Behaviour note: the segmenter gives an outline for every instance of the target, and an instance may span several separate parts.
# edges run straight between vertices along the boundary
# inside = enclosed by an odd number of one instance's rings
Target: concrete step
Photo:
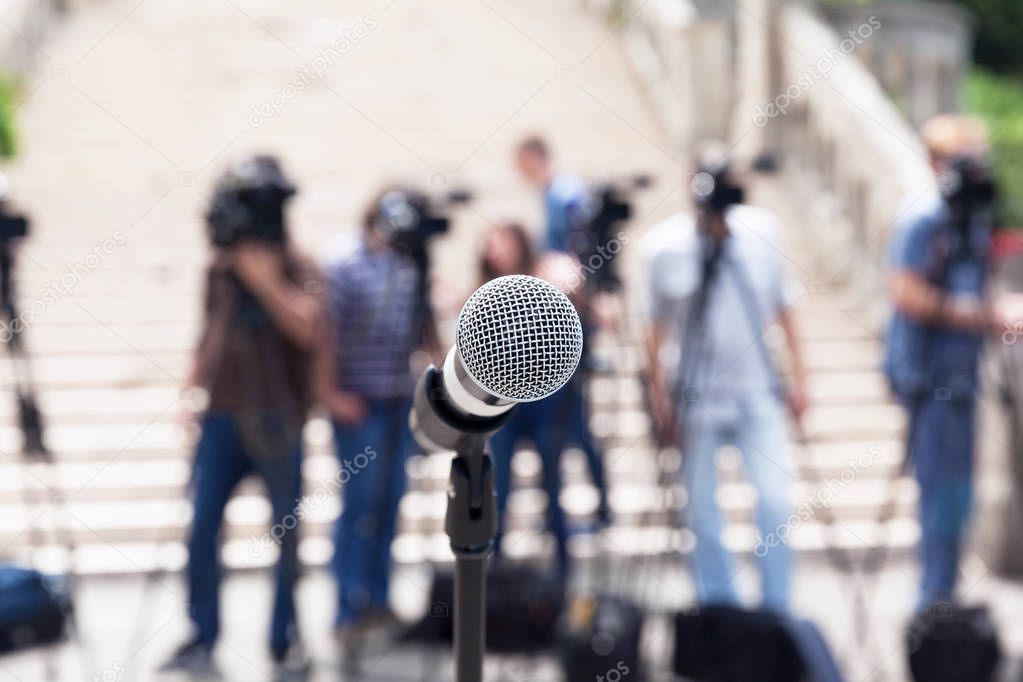
[[[116,362],[122,357],[144,353],[182,353],[193,347],[197,339],[198,324],[188,321],[165,320],[149,322],[132,321],[122,322],[110,320],[104,314],[102,325],[82,311],[86,319],[57,323],[50,322],[47,313],[27,323],[26,344],[36,364],[43,362],[51,356],[102,356]]]
[[[46,528],[56,524],[69,530],[77,543],[99,539],[112,543],[180,539],[190,520],[190,508],[181,486],[165,497],[154,495],[129,499],[98,498],[57,492],[39,492],[0,503],[0,545],[15,543],[35,527]],[[821,519],[835,518],[843,523],[875,519],[891,493],[886,479],[836,480],[793,488],[793,509],[799,523],[805,517]],[[685,509],[685,496],[680,486],[674,486],[668,497],[650,482],[616,483],[610,490],[610,503],[618,526],[637,527],[659,522],[664,523]],[[412,489],[402,500],[400,527],[422,533],[442,531],[446,502],[446,489],[438,478],[425,487],[413,478]],[[270,506],[255,480],[239,488],[227,507],[225,537],[247,537],[264,535],[270,522]],[[325,535],[342,506],[338,493],[342,484],[335,478],[310,479],[303,497],[296,505],[296,515],[302,516],[305,535]],[[509,529],[542,527],[548,500],[535,481],[518,480],[509,501]],[[746,482],[732,478],[718,485],[717,499],[729,523],[751,523],[756,491]],[[593,516],[598,502],[594,487],[578,479],[564,484],[559,502],[570,518],[579,524]],[[898,516],[911,516],[917,489],[905,480],[895,488]],[[180,476],[181,472],[167,470],[161,473]]]
[[[819,341],[833,340],[837,341],[857,339],[866,341],[872,339],[877,340],[875,333],[858,312],[845,310],[841,310],[835,307],[809,310],[797,305],[794,311],[795,317],[799,325],[801,335],[808,340]]]
[[[20,499],[25,494],[38,494],[51,488],[79,499],[94,501],[180,497],[190,475],[191,450],[183,448],[178,452],[165,452],[163,456],[139,457],[132,453],[107,453],[97,458],[70,458],[64,452],[55,468],[19,459],[0,462],[0,502]],[[901,442],[893,441],[882,448],[871,443],[820,444],[796,451],[798,469],[793,475],[801,475],[809,486],[818,480],[847,482],[851,479],[886,479],[902,460]],[[644,444],[631,448],[610,449],[605,455],[605,469],[617,486],[657,481],[656,453]],[[415,456],[407,465],[410,484],[422,489],[441,490],[446,486],[450,459],[447,455]],[[330,443],[320,442],[308,446],[303,467],[307,489],[312,489],[338,474],[337,460]],[[539,457],[527,448],[518,454],[512,465],[516,480],[539,486],[541,472]],[[736,451],[726,450],[719,456],[721,481],[743,480],[742,458]],[[571,450],[566,453],[562,466],[566,480],[588,480],[588,473],[581,453]],[[665,455],[669,458],[659,465],[676,474],[681,462],[676,455]]]
[[[47,544],[29,549],[23,546],[13,556],[22,561],[31,561],[44,570],[62,572],[70,566],[79,575],[106,575],[148,572],[179,572],[185,565],[188,553],[182,542],[152,537],[136,541],[119,541],[115,545],[95,539],[76,545],[70,559],[63,545]],[[887,558],[906,558],[918,540],[919,531],[914,522],[897,519],[882,527],[869,522],[850,522],[834,528],[818,522],[808,522],[793,531],[788,543],[807,560],[815,560],[836,547],[855,560],[863,560],[875,545],[886,547]],[[576,535],[570,541],[571,554],[584,558],[598,555],[636,559],[661,557],[666,561],[691,553],[693,542],[691,532],[664,525],[641,528],[622,527],[607,531],[598,537]],[[448,536],[440,530],[432,534],[399,533],[391,550],[399,568],[428,562],[442,564],[453,562]],[[227,570],[245,570],[271,567],[278,556],[276,545],[255,543],[249,538],[234,538],[223,542],[222,561]],[[505,552],[514,559],[551,558],[553,539],[529,529],[509,532]],[[753,561],[757,540],[756,530],[753,526],[732,524],[726,531],[723,541],[729,549]],[[313,536],[300,541],[300,559],[308,566],[324,566],[329,562],[333,549],[327,536]]]

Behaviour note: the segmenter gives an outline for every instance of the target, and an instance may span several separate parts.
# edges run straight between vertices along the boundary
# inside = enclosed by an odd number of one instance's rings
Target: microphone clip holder
[[[471,555],[481,552],[488,553],[496,532],[496,502],[494,490],[493,469],[491,458],[485,451],[486,437],[474,433],[459,447],[452,462],[448,492],[448,506],[445,524],[445,529],[451,541],[453,550]]]

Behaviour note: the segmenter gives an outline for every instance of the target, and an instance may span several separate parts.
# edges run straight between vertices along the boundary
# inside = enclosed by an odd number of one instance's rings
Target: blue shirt
[[[991,221],[981,218],[975,219],[965,231],[951,224],[944,203],[936,195],[924,208],[904,217],[894,229],[890,247],[890,266],[893,271],[912,271],[943,290],[949,298],[979,303],[984,298],[987,285],[991,239]],[[896,310],[888,329],[884,369],[894,390],[901,398],[913,398],[927,395],[947,399],[967,399],[973,397],[978,385],[978,364],[983,345],[983,335],[976,332],[950,329],[923,324]]]
[[[338,343],[336,352],[337,384],[341,389],[354,392],[368,399],[384,399],[409,396],[413,386],[409,359],[418,342],[415,326],[416,269],[410,261],[389,250],[371,251],[362,240],[344,246],[324,268],[328,309]]]
[[[556,175],[545,189],[543,199],[546,224],[544,246],[549,250],[575,252],[572,241],[574,232],[585,227],[588,218],[589,200],[589,193],[584,183],[575,176],[565,175]]]

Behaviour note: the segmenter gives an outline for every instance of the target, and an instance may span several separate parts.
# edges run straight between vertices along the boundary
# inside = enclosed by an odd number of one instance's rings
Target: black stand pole
[[[456,559],[455,568],[454,646],[456,682],[482,682],[485,650],[486,614],[486,564],[496,532],[496,503],[494,489],[492,461],[485,450],[486,436],[475,434],[465,438],[456,451],[456,455],[452,462],[448,493],[448,505],[445,526]]]

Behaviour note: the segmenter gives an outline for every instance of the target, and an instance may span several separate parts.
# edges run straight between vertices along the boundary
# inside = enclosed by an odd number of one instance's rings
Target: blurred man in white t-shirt
[[[785,407],[786,401],[797,420],[806,408],[805,379],[799,340],[791,312],[800,295],[786,277],[778,219],[768,211],[742,204],[742,193],[722,153],[715,148],[702,155],[692,184],[696,210],[691,214],[679,213],[653,229],[642,242],[649,280],[649,326],[647,353],[651,409],[662,440],[678,444],[683,453],[688,522],[697,538],[693,570],[701,603],[736,604],[735,567],[722,539],[722,514],[716,503],[717,474],[714,454],[728,444],[741,450],[748,480],[757,491],[756,519],[760,534],[755,552],[760,560],[764,606],[781,612],[788,609],[792,556],[786,541],[792,485],[798,480],[792,470]],[[784,387],[762,334],[776,322],[784,332],[790,356],[790,382]]]

